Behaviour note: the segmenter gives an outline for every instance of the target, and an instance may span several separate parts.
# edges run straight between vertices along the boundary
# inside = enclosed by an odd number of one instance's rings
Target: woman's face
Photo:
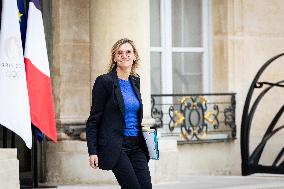
[[[135,54],[134,54],[132,46],[128,43],[124,43],[126,44],[122,44],[117,50],[114,57],[114,61],[117,63],[117,67],[121,68],[122,69],[126,69],[130,68],[131,69],[133,62],[134,61],[136,60]]]

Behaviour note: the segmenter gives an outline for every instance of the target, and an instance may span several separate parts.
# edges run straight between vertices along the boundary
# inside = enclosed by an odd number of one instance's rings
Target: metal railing
[[[235,93],[211,93],[207,94],[151,94],[151,116],[155,121],[155,127],[158,128],[161,135],[174,136],[178,137],[179,142],[194,142],[211,141],[222,140],[235,139],[236,135],[235,112],[236,106]]]

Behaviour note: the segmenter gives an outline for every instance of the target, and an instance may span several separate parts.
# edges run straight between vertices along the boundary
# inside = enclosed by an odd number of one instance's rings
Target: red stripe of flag
[[[37,127],[49,138],[55,142],[57,142],[56,125],[54,117],[55,117],[54,110],[53,100],[52,95],[51,81],[49,77],[36,68],[28,58],[24,58],[25,64],[27,84],[28,86],[29,98],[31,114],[31,120],[33,124]]]

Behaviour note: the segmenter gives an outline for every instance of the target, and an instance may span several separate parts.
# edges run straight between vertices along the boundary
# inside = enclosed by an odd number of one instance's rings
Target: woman
[[[90,167],[97,169],[112,170],[118,182],[122,189],[152,189],[150,173],[148,165],[149,157],[146,147],[145,141],[142,134],[142,128],[141,124],[143,112],[142,111],[142,104],[140,90],[140,80],[135,71],[139,61],[139,55],[133,41],[125,38],[117,41],[113,46],[111,50],[111,57],[109,69],[107,74],[101,75],[97,78],[94,84],[92,94],[92,105],[90,115],[86,124],[86,130]]]

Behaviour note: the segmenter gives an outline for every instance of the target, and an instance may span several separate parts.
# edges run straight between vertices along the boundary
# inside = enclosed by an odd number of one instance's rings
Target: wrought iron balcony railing
[[[151,94],[151,101],[152,105],[151,112],[151,116],[155,121],[155,127],[158,128],[162,136],[164,135],[177,136],[180,143],[187,142],[196,142],[222,140],[235,139],[236,135],[235,112],[236,104],[235,97],[235,93],[212,93],[208,94]]]

